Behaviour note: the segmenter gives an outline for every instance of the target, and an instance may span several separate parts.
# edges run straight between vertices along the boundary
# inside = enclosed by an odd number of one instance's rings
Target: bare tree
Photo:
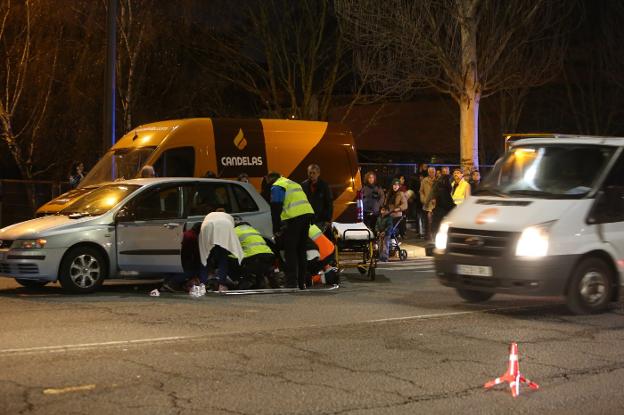
[[[119,44],[117,62],[117,83],[121,105],[123,131],[127,132],[133,128],[133,113],[136,102],[137,91],[145,68],[145,60],[142,60],[155,33],[152,24],[152,12],[154,5],[152,0],[121,0],[119,4],[118,26],[119,34]]]
[[[560,69],[567,40],[566,34],[574,14],[575,2],[562,0],[423,0],[410,2],[402,0],[336,0],[336,8],[348,39],[354,46],[357,56],[357,69],[367,71],[377,91],[403,97],[412,95],[421,88],[433,89],[451,96],[458,105],[460,112],[460,163],[467,166],[478,165],[478,125],[480,100],[496,92],[540,85],[550,81]]]
[[[213,75],[254,95],[269,116],[311,119],[327,119],[335,88],[348,72],[345,63],[346,49],[334,17],[331,0],[302,0],[295,2],[288,0],[264,0],[250,6],[243,18],[232,18],[238,23],[233,27],[225,27],[215,24],[194,47],[201,55],[204,68]],[[241,13],[238,7],[226,2],[232,14]]]
[[[27,0],[14,3],[9,0],[5,0],[0,5],[0,59],[4,68],[0,73],[0,85],[2,92],[0,103],[0,139],[5,143],[23,179],[31,179],[49,170],[56,163],[52,162],[37,170],[37,161],[43,157],[41,148],[45,140],[41,133],[41,126],[47,114],[55,76],[59,44],[62,34],[62,26],[46,20],[50,15],[50,5],[42,1],[34,2]]]

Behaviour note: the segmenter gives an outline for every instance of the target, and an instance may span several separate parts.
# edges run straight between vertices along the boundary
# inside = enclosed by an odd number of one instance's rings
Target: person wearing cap
[[[248,174],[243,172],[244,173],[240,173],[237,178],[237,181],[242,182],[248,183],[249,182],[249,178]]]
[[[393,223],[396,224],[402,217],[407,210],[408,206],[407,198],[404,192],[400,191],[401,183],[399,179],[394,179],[388,193],[387,201],[387,205],[390,215],[393,219]],[[399,233],[402,238],[405,234],[405,227],[400,225]],[[405,221],[402,222],[405,224]]]
[[[306,283],[310,284],[307,273],[306,248],[309,227],[314,218],[314,211],[300,185],[276,172],[272,172],[267,175],[267,181],[271,188],[270,200],[273,229],[275,237],[282,240],[285,252],[286,287],[305,289]]]

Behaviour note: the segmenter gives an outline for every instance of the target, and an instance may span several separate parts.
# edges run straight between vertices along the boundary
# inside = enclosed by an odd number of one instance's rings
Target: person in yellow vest
[[[338,270],[335,266],[335,246],[330,239],[326,237],[317,225],[312,224],[309,229],[308,235],[310,241],[310,245],[308,249],[308,266],[311,276],[312,284],[339,284],[339,275]]]
[[[451,195],[455,205],[461,204],[466,198],[470,196],[470,185],[465,179],[464,181],[462,170],[456,167],[453,172],[453,179]]]
[[[267,174],[267,182],[271,187],[270,201],[273,229],[276,239],[280,239],[284,247],[285,257],[286,288],[294,288],[305,289],[306,283],[310,284],[309,276],[307,272],[306,249],[309,226],[313,222],[314,212],[301,186],[297,183],[274,172]]]
[[[238,222],[235,227],[234,230],[240,242],[243,252],[244,257],[240,265],[231,255],[230,275],[239,281],[238,289],[265,288],[265,277],[272,268],[275,259],[275,255],[261,234],[249,224],[245,222]]]

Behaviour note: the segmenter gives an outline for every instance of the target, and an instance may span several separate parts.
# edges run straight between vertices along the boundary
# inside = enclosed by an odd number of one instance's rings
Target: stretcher
[[[353,268],[357,268],[360,274],[367,276],[371,281],[375,279],[375,271],[377,264],[377,256],[375,250],[375,234],[363,222],[353,223],[346,223],[332,222],[332,232],[336,248],[335,255],[338,269]]]

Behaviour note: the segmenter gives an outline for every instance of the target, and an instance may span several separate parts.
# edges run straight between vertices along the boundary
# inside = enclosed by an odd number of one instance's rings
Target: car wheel
[[[36,289],[44,287],[44,286],[50,282],[51,281],[32,280],[16,278],[15,281],[19,284],[26,288]]]
[[[456,290],[459,296],[468,302],[473,303],[483,302],[489,300],[495,293],[474,290],[457,288]]]
[[[105,260],[100,252],[93,248],[87,247],[78,247],[70,250],[65,256],[61,264],[59,276],[59,280],[62,287],[66,290],[73,293],[89,293],[94,291],[102,284],[103,280],[107,273]]]
[[[599,258],[586,258],[580,262],[573,272],[570,282],[567,295],[567,303],[569,310],[576,314],[585,314],[602,312],[607,309],[613,293],[613,274],[611,269],[605,261]]]

